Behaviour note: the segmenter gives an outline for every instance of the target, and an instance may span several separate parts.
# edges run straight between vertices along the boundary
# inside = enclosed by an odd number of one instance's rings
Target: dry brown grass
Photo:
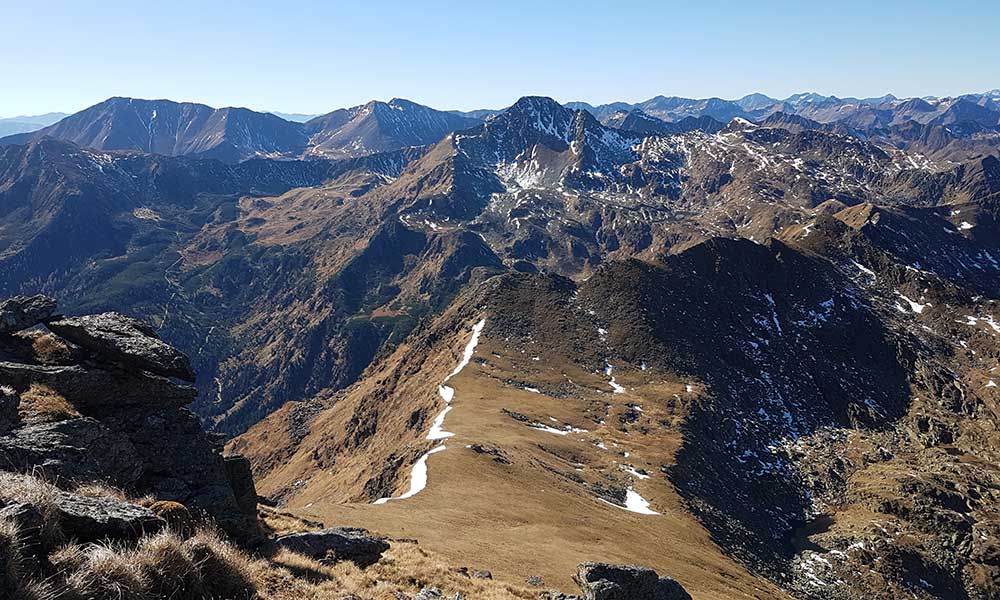
[[[0,519],[0,584],[6,590],[17,590],[16,600],[46,600],[60,598],[80,600],[338,600],[352,594],[364,600],[395,600],[397,591],[413,596],[424,587],[438,587],[449,597],[457,593],[479,600],[526,600],[536,598],[538,591],[490,580],[471,579],[462,575],[412,543],[395,543],[379,563],[362,570],[349,561],[327,566],[309,558],[282,550],[270,558],[254,558],[210,531],[202,530],[188,539],[170,530],[145,537],[134,545],[110,544],[65,545],[48,557],[59,575],[42,584],[26,579],[20,569],[17,525]]]
[[[537,598],[538,591],[497,581],[467,578],[414,544],[395,543],[379,562],[363,570],[348,561],[328,566],[306,557],[282,550],[269,560],[255,563],[257,580],[261,594],[269,600],[297,600],[304,598],[319,600],[338,600],[346,595],[353,595],[366,600],[395,600],[397,591],[412,596],[425,587],[439,587],[448,598],[459,592],[467,598],[481,600],[524,600]]]
[[[69,347],[66,342],[51,333],[43,333],[36,336],[32,339],[32,349],[35,359],[39,362],[46,365],[65,364],[71,358],[71,352]]]
[[[56,422],[80,417],[81,415],[66,398],[48,386],[36,383],[32,383],[28,390],[22,393],[19,412],[23,419],[39,420],[46,422]]]
[[[49,544],[55,544],[60,542],[63,536],[58,520],[56,505],[56,497],[59,491],[55,486],[37,477],[6,472],[0,472],[0,501],[7,503],[24,503],[33,505],[41,513],[44,523],[42,533],[43,540]]]
[[[107,483],[101,482],[88,482],[90,483],[80,484],[73,489],[73,493],[82,496],[93,498],[110,498],[124,502],[132,501],[124,491]]]
[[[150,600],[159,599],[186,600],[223,599],[242,600],[256,597],[250,558],[211,533],[202,532],[186,540],[170,530],[143,538],[135,547],[107,544],[73,545],[63,547],[51,556],[52,564],[65,574],[65,586],[72,597],[82,600]]]
[[[263,527],[271,536],[277,536],[308,531],[323,528],[323,523],[303,518],[299,516],[270,507],[261,504],[258,508],[258,513]]]
[[[21,578],[21,548],[19,530],[15,522],[7,518],[0,518],[0,589],[7,590],[16,588]]]

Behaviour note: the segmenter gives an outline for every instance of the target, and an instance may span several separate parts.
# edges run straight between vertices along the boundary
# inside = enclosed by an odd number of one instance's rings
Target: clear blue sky
[[[404,97],[440,108],[503,107],[524,94],[544,94],[562,101],[638,101],[658,94],[734,98],[757,90],[780,98],[804,90],[846,96],[957,94],[1000,87],[1000,1],[889,1],[783,2],[551,1],[441,2],[249,0],[245,2],[173,0],[163,2],[2,0],[0,4],[1,116],[77,110],[114,95],[198,101],[217,106],[232,105],[289,112],[319,113],[377,98]]]

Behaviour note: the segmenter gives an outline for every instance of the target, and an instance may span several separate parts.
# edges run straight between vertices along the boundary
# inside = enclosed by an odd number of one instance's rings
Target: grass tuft
[[[32,382],[28,390],[21,394],[21,401],[19,409],[22,419],[46,422],[57,422],[80,417],[81,415],[66,398],[48,386]]]

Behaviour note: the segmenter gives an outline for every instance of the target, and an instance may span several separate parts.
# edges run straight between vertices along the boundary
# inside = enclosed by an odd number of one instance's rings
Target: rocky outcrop
[[[135,368],[142,369],[168,377],[175,377],[194,382],[195,376],[187,356],[160,340],[152,329],[135,319],[113,312],[77,317],[68,317],[46,322],[46,326],[54,333],[82,347]]]
[[[51,316],[55,312],[56,304],[54,300],[41,294],[34,296],[16,296],[0,302],[0,334],[4,334],[23,330],[35,326]]]
[[[326,561],[352,561],[360,567],[365,567],[375,563],[389,547],[389,543],[383,538],[375,536],[363,529],[355,528],[334,528],[318,531],[290,534],[277,538],[274,543],[279,547],[300,554]]]
[[[659,577],[655,571],[649,568],[635,565],[613,565],[605,563],[586,562],[578,565],[574,579],[581,589],[585,600],[692,600],[690,596],[679,583],[668,577]]]
[[[256,493],[248,462],[240,456],[223,457],[220,444],[203,430],[197,417],[184,407],[196,398],[196,388],[172,381],[170,377],[194,379],[187,357],[163,342],[143,322],[115,313],[78,317],[63,317],[43,322],[55,334],[73,346],[70,364],[43,364],[18,332],[0,333],[0,445],[0,470],[37,473],[63,487],[100,480],[136,496],[146,495],[184,505],[197,519],[210,518],[232,535],[244,541],[257,541]],[[72,501],[66,515],[80,539],[121,536],[139,526],[143,531],[162,521],[145,509],[93,505],[85,500]],[[2,303],[8,313],[32,316],[7,319],[18,326],[33,326],[53,312],[55,302],[39,297]],[[18,415],[18,404],[32,404],[31,410]],[[97,515],[104,511],[107,521],[102,523]],[[41,394],[47,401],[28,400]]]
[[[165,522],[149,509],[134,504],[118,501],[108,498],[95,498],[62,492],[55,496],[54,503],[60,528],[79,542],[90,542],[102,540],[133,540],[145,534],[153,534],[163,528]]]

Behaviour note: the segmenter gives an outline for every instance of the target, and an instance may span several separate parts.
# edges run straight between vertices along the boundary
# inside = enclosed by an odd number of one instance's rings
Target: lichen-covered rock
[[[371,534],[366,530],[358,528],[332,528],[318,531],[290,534],[276,538],[275,544],[290,551],[326,561],[351,561],[360,567],[365,567],[375,563],[390,546],[385,539]]]
[[[691,600],[691,598],[679,583],[668,577],[659,577],[655,571],[647,567],[632,565],[613,565],[605,563],[587,562],[579,564],[574,579],[582,590],[585,600]]]
[[[76,344],[110,359],[168,377],[177,377],[190,381],[195,381],[195,374],[186,355],[159,339],[153,330],[140,321],[115,312],[77,317],[67,317],[47,322],[46,326],[54,333]]]
[[[56,306],[55,300],[42,294],[33,296],[16,296],[0,302],[0,334],[10,333],[30,328],[42,322],[54,313]]]
[[[101,540],[134,540],[145,534],[154,534],[165,526],[165,521],[157,516],[150,510],[144,507],[108,498],[94,498],[61,492],[55,496],[55,506],[60,527],[67,537],[82,542],[91,542]]]

